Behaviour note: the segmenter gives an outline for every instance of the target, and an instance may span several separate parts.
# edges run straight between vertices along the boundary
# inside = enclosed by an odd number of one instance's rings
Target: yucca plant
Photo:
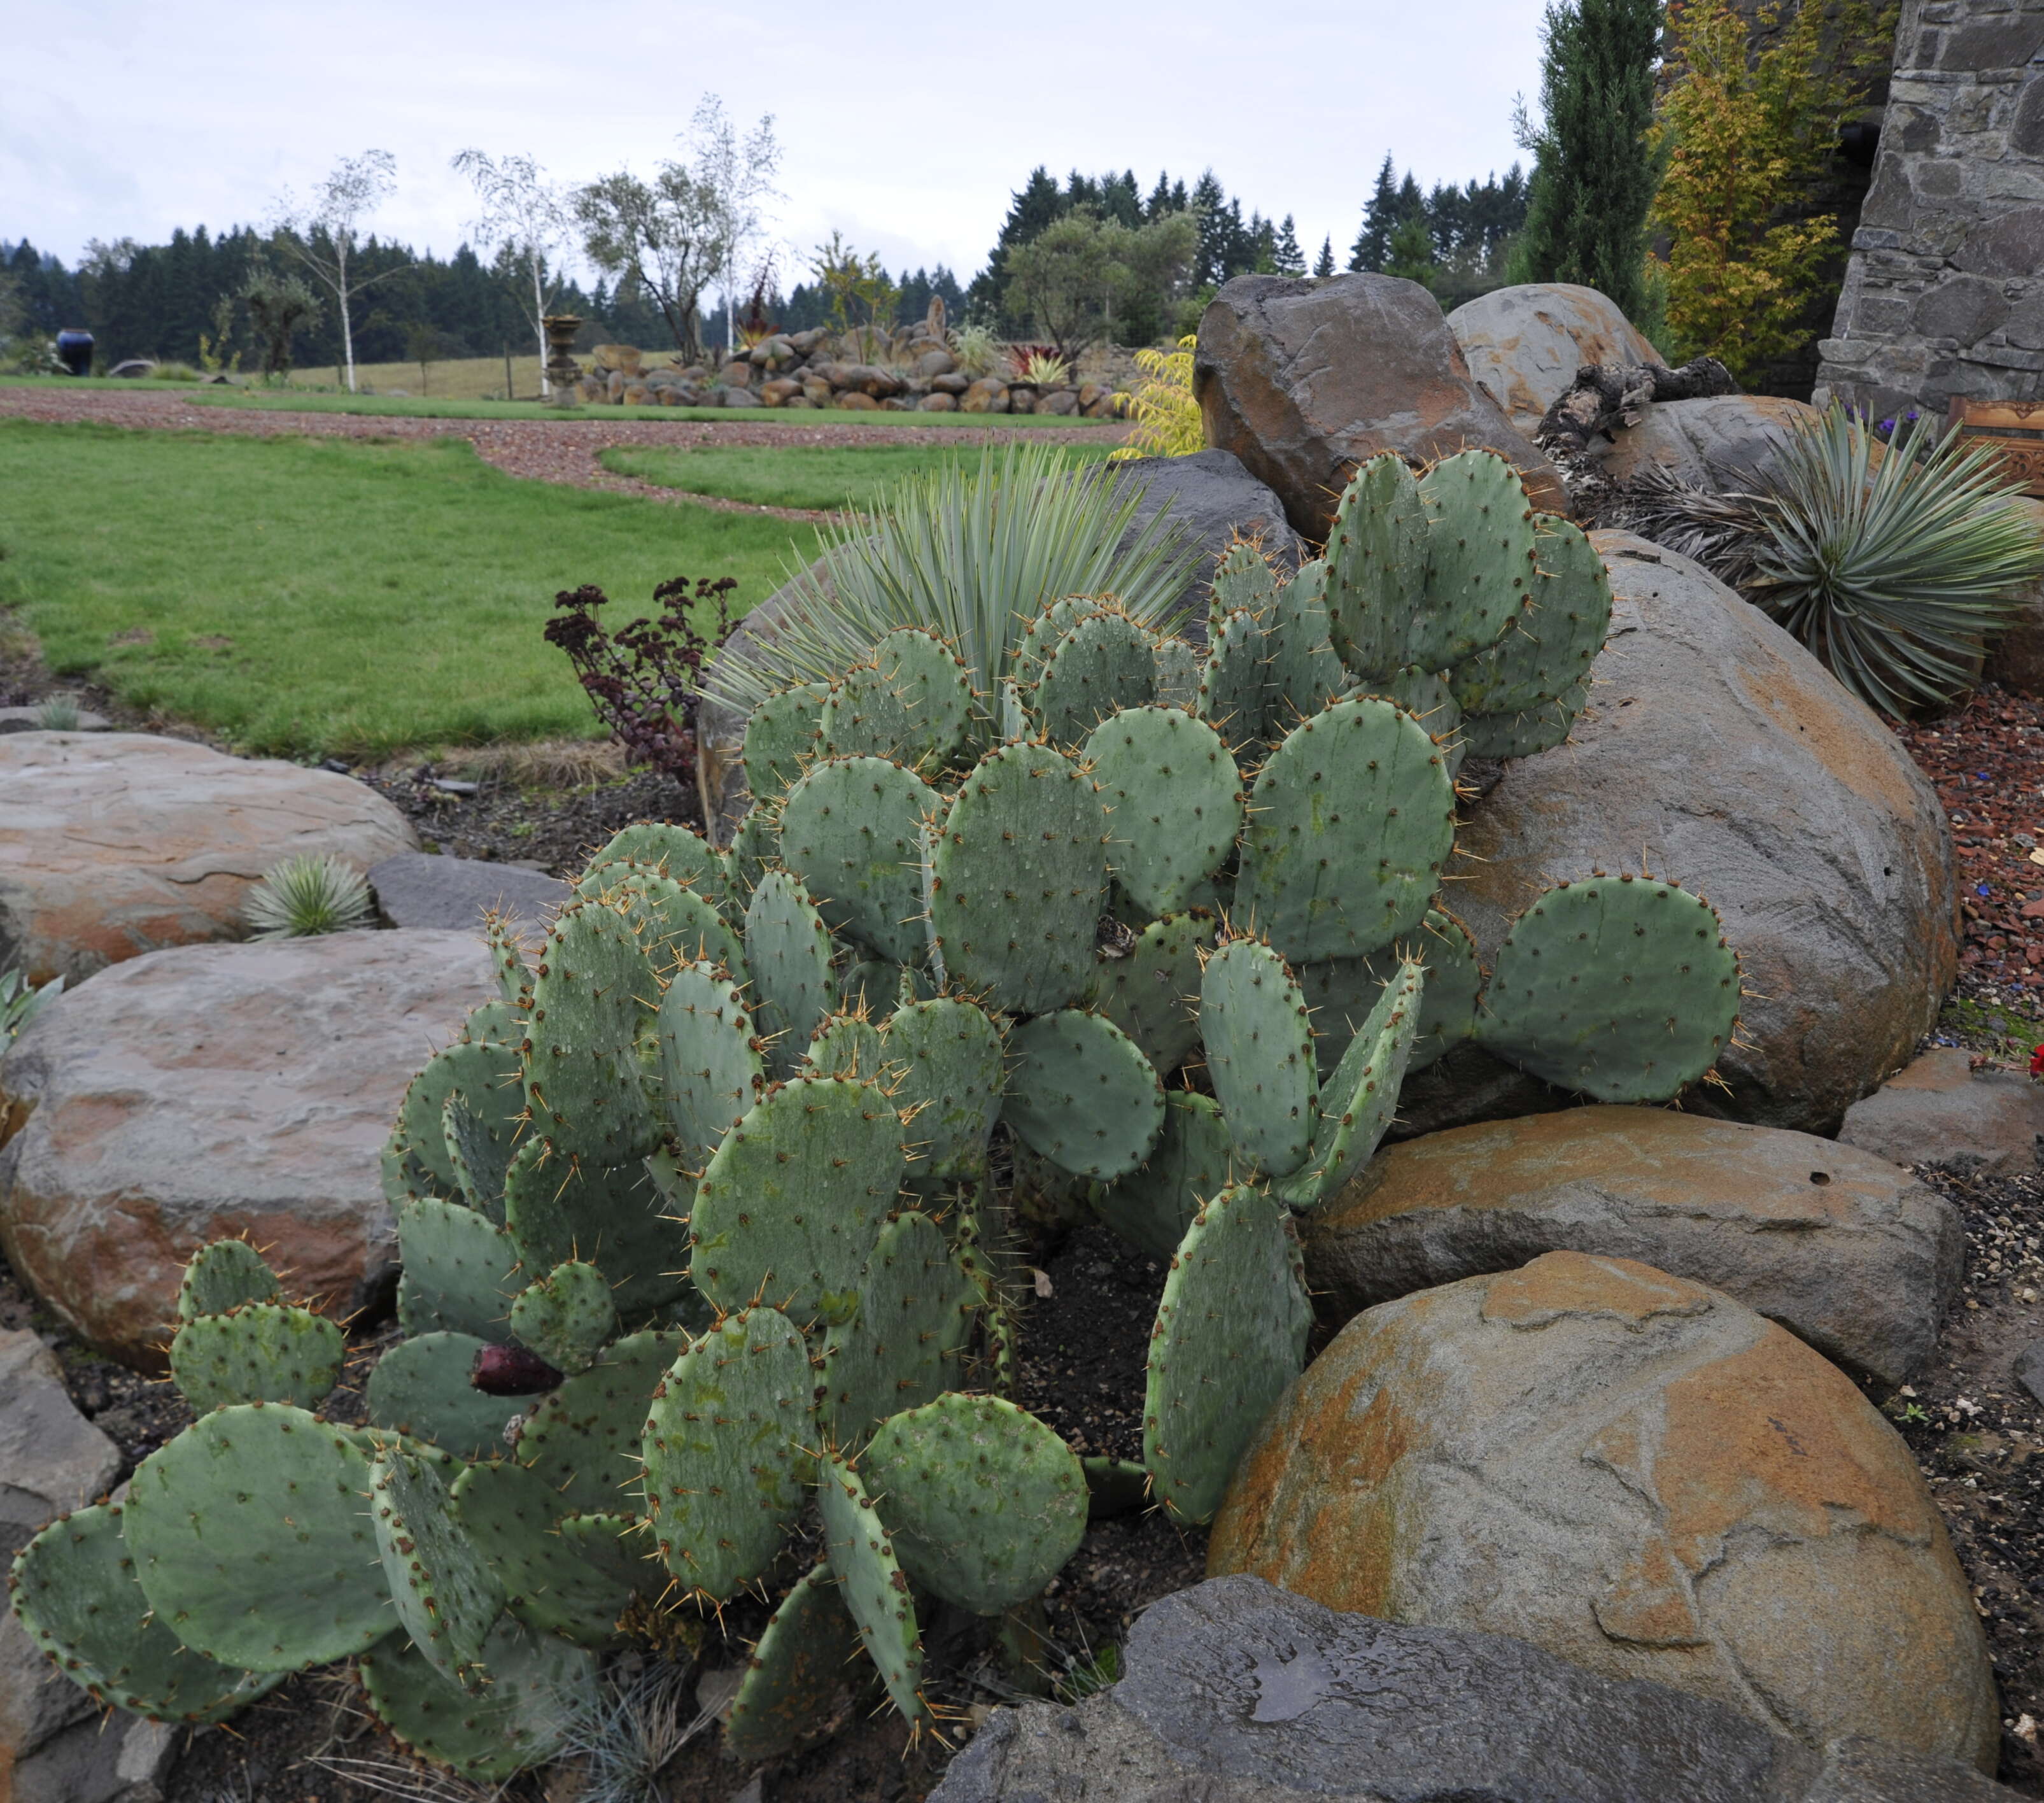
[[[54,731],[76,731],[80,725],[81,711],[75,699],[67,695],[52,695],[42,702],[37,711],[36,723],[40,729]]]
[[[959,371],[974,377],[983,377],[991,371],[1001,352],[999,342],[991,329],[982,324],[969,323],[955,328],[950,334],[951,352]]]
[[[286,859],[270,868],[249,892],[242,909],[254,939],[263,940],[321,935],[358,928],[368,924],[372,906],[364,878],[342,860],[330,855],[305,855]]]
[[[1794,634],[1857,696],[1892,717],[1948,702],[1969,686],[1983,640],[2008,625],[2018,605],[2015,591],[2044,575],[2044,543],[2016,502],[2021,491],[1999,476],[1992,452],[1921,419],[1902,429],[1877,460],[1874,437],[1864,421],[1836,404],[1819,420],[1799,426],[1755,490],[1707,494],[1664,473],[1636,487],[1626,523],[1704,565]]]
[[[868,655],[885,633],[902,626],[925,627],[952,647],[966,664],[976,692],[989,705],[1025,626],[1052,602],[1067,596],[1112,594],[1131,619],[1154,632],[1177,629],[1197,553],[1181,528],[1160,513],[1136,529],[1141,486],[1102,481],[1094,468],[1066,463],[1055,444],[1009,445],[983,451],[976,470],[954,463],[896,486],[871,516],[819,528],[820,562],[790,580],[774,633],[734,640],[710,667],[704,686],[713,698],[746,713],[789,682],[832,679]]]
[[[60,976],[39,987],[30,985],[25,973],[18,971],[0,971],[0,1051],[4,1050],[42,1008],[62,993],[65,979]]]
[[[1017,380],[1037,386],[1054,388],[1066,385],[1071,379],[1071,366],[1068,359],[1039,348],[1029,348],[1025,353],[1018,352],[1015,360]]]

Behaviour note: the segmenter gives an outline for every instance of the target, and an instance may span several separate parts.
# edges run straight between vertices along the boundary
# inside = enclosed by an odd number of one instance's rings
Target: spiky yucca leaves
[[[342,860],[330,855],[306,855],[286,859],[268,869],[245,898],[242,912],[255,940],[271,940],[314,936],[358,928],[368,924],[372,911],[367,886],[361,875]]]
[[[63,992],[65,979],[60,976],[40,986],[30,986],[23,973],[15,970],[0,972],[0,1051],[4,1050],[40,1009]]]

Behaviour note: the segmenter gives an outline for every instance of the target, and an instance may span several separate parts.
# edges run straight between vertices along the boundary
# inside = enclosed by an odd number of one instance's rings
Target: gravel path
[[[0,416],[50,424],[95,423],[140,430],[195,430],[250,434],[421,440],[449,436],[466,438],[485,461],[513,476],[798,521],[822,521],[824,513],[740,502],[657,486],[608,471],[597,460],[602,448],[622,444],[685,448],[712,444],[747,446],[980,445],[1020,437],[1078,442],[1110,441],[1127,427],[932,427],[756,423],[744,417],[730,421],[577,419],[500,421],[265,410],[196,403],[175,392],[0,386]]]

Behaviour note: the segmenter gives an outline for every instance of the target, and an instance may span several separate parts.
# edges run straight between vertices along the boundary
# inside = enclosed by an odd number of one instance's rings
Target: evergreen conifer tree
[[[1512,280],[1580,283],[1600,290],[1631,318],[1643,313],[1646,221],[1658,186],[1662,159],[1646,139],[1653,119],[1655,68],[1662,28],[1662,0],[1550,0],[1544,20],[1540,125],[1535,128],[1521,110],[1519,122],[1520,140],[1535,154],[1527,217],[1512,263]]]
[[[1293,216],[1289,213],[1284,218],[1279,229],[1272,256],[1273,265],[1277,272],[1289,276],[1302,276],[1306,271],[1305,257],[1297,240]]]
[[[1387,152],[1377,174],[1372,194],[1366,205],[1361,230],[1351,252],[1348,266],[1351,271],[1381,272],[1390,253],[1390,238],[1399,221],[1399,194],[1392,156]]]
[[[1331,236],[1324,237],[1323,247],[1313,267],[1312,274],[1316,278],[1323,279],[1331,276],[1336,271]]]

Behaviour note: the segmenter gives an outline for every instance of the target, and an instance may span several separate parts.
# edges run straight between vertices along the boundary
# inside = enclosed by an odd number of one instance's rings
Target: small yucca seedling
[[[29,984],[25,974],[18,971],[0,971],[0,1051],[5,1048],[41,1008],[63,992],[65,980],[61,975],[38,988]]]
[[[361,928],[368,923],[371,905],[367,884],[359,873],[331,855],[307,855],[285,860],[271,868],[250,891],[244,905],[244,916],[256,940],[269,940],[320,935]]]
[[[51,696],[40,704],[36,717],[38,726],[44,730],[60,731],[75,731],[79,729],[81,719],[80,710],[75,700],[69,696]]]

